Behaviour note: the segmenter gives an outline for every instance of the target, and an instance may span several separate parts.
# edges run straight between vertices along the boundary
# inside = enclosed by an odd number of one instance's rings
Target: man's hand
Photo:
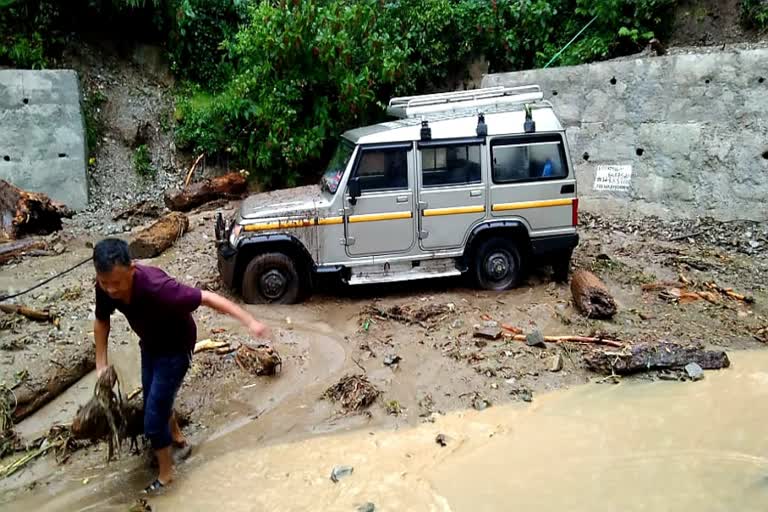
[[[271,333],[268,327],[264,323],[259,322],[254,319],[249,323],[248,328],[251,336],[256,339],[265,338],[269,338]]]

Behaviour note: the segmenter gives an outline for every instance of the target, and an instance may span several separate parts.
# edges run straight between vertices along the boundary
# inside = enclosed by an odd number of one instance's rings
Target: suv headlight
[[[231,230],[229,238],[229,242],[234,248],[236,245],[236,243],[242,231],[243,227],[240,223],[235,222]]]

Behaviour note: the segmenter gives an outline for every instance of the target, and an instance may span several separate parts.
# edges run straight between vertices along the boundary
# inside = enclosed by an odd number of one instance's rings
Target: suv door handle
[[[399,203],[407,203],[409,199],[409,196],[397,196],[396,198],[396,202]]]
[[[574,184],[568,184],[562,186],[560,192],[562,194],[574,193],[575,192],[575,188]]]
[[[474,190],[470,191],[470,197],[480,197],[482,194],[482,190]]]

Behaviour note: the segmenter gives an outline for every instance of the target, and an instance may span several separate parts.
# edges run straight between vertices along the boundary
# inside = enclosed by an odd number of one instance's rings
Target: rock
[[[398,364],[402,359],[399,355],[391,354],[384,357],[383,364],[386,366],[393,366]]]
[[[486,399],[482,398],[476,398],[473,402],[472,404],[473,408],[479,411],[481,411],[491,406],[491,402]]]
[[[500,324],[499,323],[499,322],[492,320],[487,320],[489,321],[484,321],[483,326],[485,328],[498,328]]]
[[[59,242],[59,243],[54,244],[53,249],[53,251],[57,254],[61,254],[65,251],[65,247],[64,244],[63,244]]]
[[[493,327],[482,327],[475,330],[474,335],[475,337],[490,340],[495,340],[499,339],[502,335],[502,330],[497,326]]]
[[[529,346],[546,348],[545,340],[543,335],[539,329],[536,329],[530,333],[526,337],[526,344]]]
[[[447,444],[447,439],[445,435],[443,434],[438,434],[436,437],[435,442],[442,447],[445,447]]]
[[[357,512],[375,512],[375,508],[376,509],[374,504],[370,502],[367,502],[357,508]]]
[[[704,372],[700,365],[694,362],[692,362],[685,366],[686,373],[691,380],[696,381],[704,379]]]
[[[355,469],[351,466],[345,465],[338,465],[333,468],[330,478],[335,484],[340,480],[338,479],[351,475]]]
[[[562,354],[558,353],[552,358],[549,369],[550,372],[558,372],[562,370],[564,362]]]
[[[456,319],[452,322],[451,327],[453,329],[458,329],[462,327],[463,325],[463,320],[459,319]]]

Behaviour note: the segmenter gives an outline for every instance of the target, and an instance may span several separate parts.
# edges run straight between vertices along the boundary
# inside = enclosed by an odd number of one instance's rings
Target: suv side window
[[[510,140],[494,140],[491,148],[492,164],[493,183],[504,183],[558,179],[566,177],[568,174],[563,145],[559,138],[548,138],[548,140],[541,140],[534,142],[530,142]]]
[[[471,145],[451,145],[425,148],[421,149],[422,175],[422,183],[425,188],[433,187],[481,183],[480,144]]]
[[[396,149],[377,149],[363,150],[356,171],[355,175],[359,180],[362,193],[389,190],[404,190],[408,188],[408,178],[407,149],[403,148]]]

